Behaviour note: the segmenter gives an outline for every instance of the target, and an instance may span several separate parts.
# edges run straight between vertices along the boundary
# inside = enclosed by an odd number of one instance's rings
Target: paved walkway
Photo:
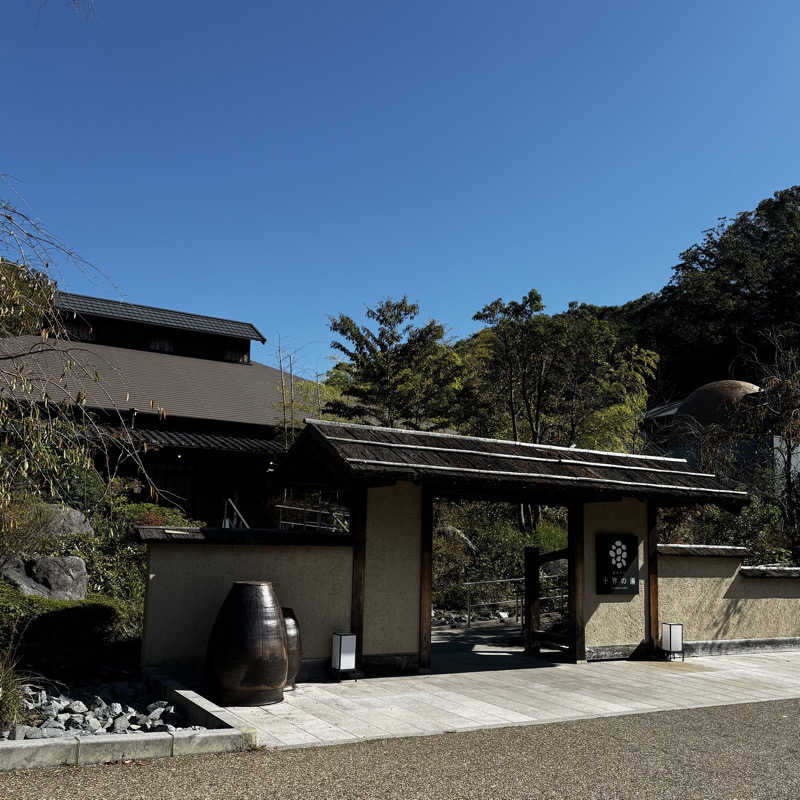
[[[375,739],[435,734],[487,728],[557,722],[598,717],[796,698],[800,697],[800,650],[750,655],[694,658],[682,663],[616,661],[585,664],[567,664],[524,657],[514,648],[486,640],[467,646],[465,636],[452,632],[438,634],[441,658],[434,647],[434,663],[449,671],[425,675],[362,679],[356,682],[299,684],[294,692],[286,692],[284,703],[254,708],[235,707],[230,709],[257,729],[259,745],[278,748],[306,747]]]
[[[796,756],[800,700],[793,700],[589,719],[555,724],[498,728],[427,737],[394,738],[307,749],[262,750],[234,753],[0,773],[0,797],[4,800],[301,800],[328,798],[343,800],[584,800],[796,800],[800,795],[800,759]]]

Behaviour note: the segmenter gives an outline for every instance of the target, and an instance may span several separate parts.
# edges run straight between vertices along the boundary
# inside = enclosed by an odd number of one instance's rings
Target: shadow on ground
[[[518,624],[488,622],[476,624],[468,630],[447,628],[434,629],[432,633],[432,673],[437,674],[457,673],[511,669],[528,669],[536,667],[552,667],[565,656],[559,650],[543,650],[539,657],[525,655],[522,643],[522,635]]]

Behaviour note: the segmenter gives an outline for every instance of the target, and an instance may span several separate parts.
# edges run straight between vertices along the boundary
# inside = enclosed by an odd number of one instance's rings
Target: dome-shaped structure
[[[722,380],[705,384],[694,391],[681,403],[676,412],[677,416],[691,417],[704,426],[715,424],[725,424],[730,414],[731,408],[748,395],[760,391],[760,387],[752,383],[734,380]]]

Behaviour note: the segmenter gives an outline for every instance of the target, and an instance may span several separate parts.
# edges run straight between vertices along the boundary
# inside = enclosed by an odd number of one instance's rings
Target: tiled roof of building
[[[256,327],[249,323],[111,300],[63,292],[59,292],[56,297],[56,306],[62,311],[73,312],[79,315],[95,316],[191,331],[198,333],[211,334],[243,339],[256,340],[264,343],[266,340]]]
[[[353,484],[408,480],[426,485],[443,494],[477,491],[549,497],[567,501],[572,497],[614,498],[622,495],[668,503],[712,503],[739,507],[747,501],[747,493],[725,486],[712,474],[698,472],[682,459],[587,450],[447,434],[310,420],[306,420],[306,427],[291,449],[279,470],[279,478],[288,483],[302,482],[305,473],[313,479],[315,470],[325,479]]]
[[[176,431],[148,428],[133,428],[121,429],[104,426],[101,430],[103,435],[115,438],[120,438],[127,442],[129,437],[135,447],[145,445],[150,448],[157,448],[212,451],[233,453],[278,455],[284,451],[281,442],[264,437],[239,435],[217,432],[194,432]]]
[[[283,423],[280,370],[254,362],[247,365],[87,343],[43,341],[38,335],[0,339],[0,354],[9,356],[0,375],[0,397],[20,397],[19,384],[11,386],[13,376],[22,370],[33,390],[24,396],[39,400],[45,393],[50,400],[75,402],[79,391],[85,395],[85,405],[90,408],[126,410],[135,409],[142,413],[156,413],[162,408],[168,417],[181,417],[273,426]],[[75,364],[64,374],[67,358]]]

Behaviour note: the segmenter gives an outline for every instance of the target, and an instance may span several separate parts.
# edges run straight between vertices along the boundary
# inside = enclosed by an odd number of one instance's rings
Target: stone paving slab
[[[693,658],[685,662],[648,662],[622,661],[581,664],[556,664],[542,660],[530,660],[530,666],[449,673],[364,679],[339,683],[298,684],[296,691],[286,693],[284,703],[261,707],[228,709],[255,729],[258,744],[278,749],[314,746],[373,739],[401,737],[579,719],[796,698],[800,697],[800,650],[766,653]]]

